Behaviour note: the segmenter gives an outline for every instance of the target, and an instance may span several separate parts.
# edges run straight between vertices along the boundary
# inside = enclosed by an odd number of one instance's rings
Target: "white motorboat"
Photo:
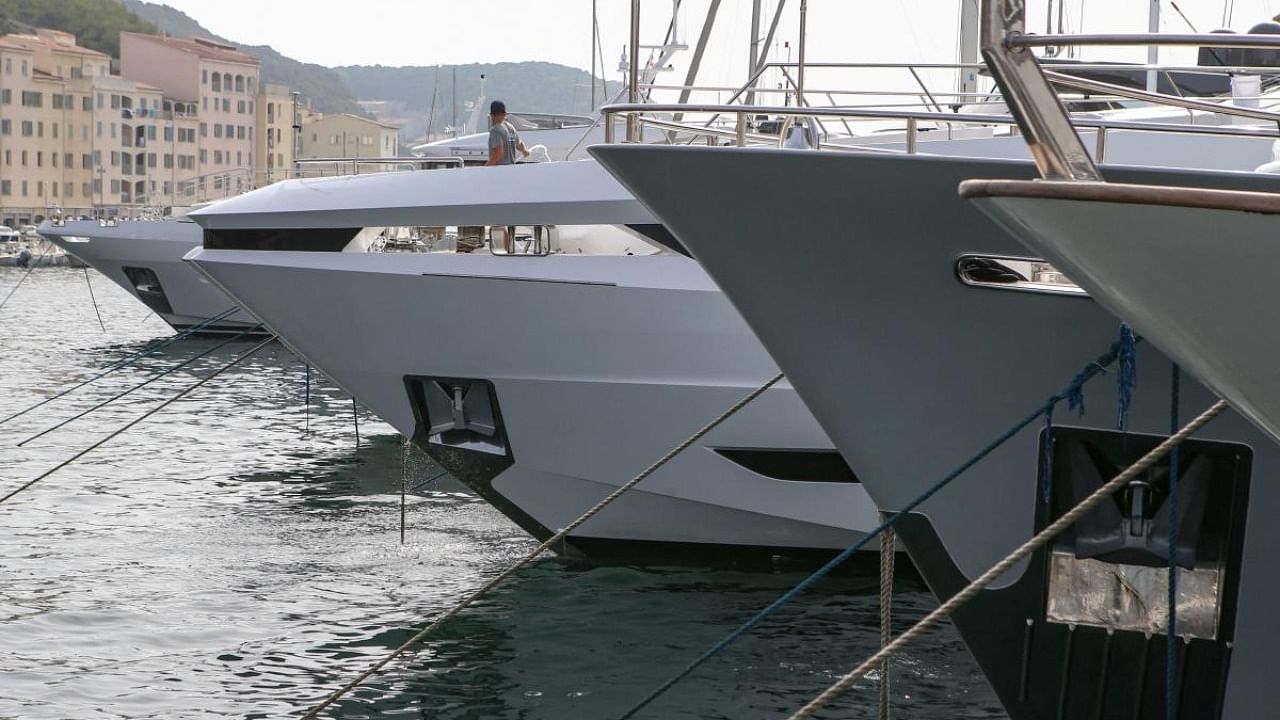
[[[285,343],[424,449],[530,533],[546,538],[774,374],[777,368],[719,291],[692,259],[659,250],[626,225],[660,238],[649,214],[592,161],[289,181],[193,213],[205,229],[205,244],[188,259],[265,322]],[[721,558],[807,561],[849,545],[878,522],[876,508],[791,388],[781,382],[576,531],[563,551],[599,557],[684,562]],[[344,252],[361,229],[370,226],[520,226],[532,236],[544,231],[561,250],[542,255]]]
[[[161,220],[123,220],[107,223],[94,220],[75,220],[57,224],[46,220],[39,228],[41,235],[66,252],[88,264],[136,297],[177,331],[204,324],[214,317],[226,316],[200,329],[207,333],[239,332],[258,326],[258,320],[242,309],[226,315],[237,303],[182,261],[183,256],[201,243],[201,229],[197,224],[181,219]]]

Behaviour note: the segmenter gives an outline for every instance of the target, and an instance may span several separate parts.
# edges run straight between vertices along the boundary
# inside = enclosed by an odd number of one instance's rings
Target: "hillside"
[[[288,58],[268,46],[251,46],[238,43],[231,39],[221,37],[209,31],[188,15],[169,6],[137,0],[116,0],[139,18],[152,24],[162,32],[178,37],[201,36],[232,44],[261,62],[262,77],[265,81],[287,85],[311,101],[315,108],[323,112],[345,112],[360,113],[351,92],[340,76],[331,69],[316,64],[304,63]]]
[[[589,114],[591,98],[590,74],[579,69],[546,62],[505,62],[493,64],[394,67],[378,66],[347,66],[334,69],[349,87],[359,87],[361,100],[381,100],[402,103],[406,113],[413,118],[405,130],[406,135],[419,135],[425,129],[431,106],[433,89],[436,93],[434,129],[439,131],[456,117],[459,124],[465,123],[467,114],[465,103],[473,101],[479,93],[481,74],[486,76],[485,94],[488,99],[502,99],[514,111]],[[617,92],[621,84],[612,81],[608,86],[609,92]],[[453,81],[456,68],[457,97],[453,97]],[[597,87],[597,104],[603,104],[604,99]]]
[[[438,132],[451,122],[464,123],[468,114],[464,105],[478,97],[481,74],[487,77],[485,96],[490,99],[502,99],[515,111],[589,114],[591,90],[589,73],[579,69],[545,62],[511,62],[488,64],[396,67],[354,66],[331,68],[290,59],[268,46],[249,46],[215,35],[187,14],[166,5],[140,0],[0,0],[0,32],[26,32],[35,27],[48,27],[75,33],[82,45],[118,57],[120,31],[161,32],[178,37],[203,36],[234,45],[261,61],[263,81],[289,85],[322,112],[361,112],[353,88],[359,88],[359,100],[389,101],[405,124],[401,133],[408,139],[424,134],[431,114],[433,90],[436,94],[433,128]],[[609,82],[608,93],[617,93],[620,83]],[[597,87],[597,103],[607,100]],[[457,97],[452,96],[456,67]]]
[[[129,31],[153,33],[158,31],[156,26],[140,18],[113,0],[0,0],[0,34],[15,32],[28,32],[35,27],[47,27],[74,33],[82,45],[117,57],[119,53],[119,35],[121,31]]]

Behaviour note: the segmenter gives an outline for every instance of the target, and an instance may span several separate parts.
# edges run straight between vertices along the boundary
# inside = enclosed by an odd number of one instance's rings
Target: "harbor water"
[[[531,538],[403,443],[391,428],[361,409],[358,446],[349,396],[313,372],[308,411],[305,366],[278,343],[273,345],[0,506],[0,718],[260,718],[296,716],[408,638],[411,632],[534,548]],[[519,718],[615,718],[719,638],[804,577],[800,573],[593,565],[549,557],[532,565],[332,708],[328,717]],[[823,581],[638,715],[653,718],[777,718],[792,712],[877,648],[879,635],[876,579],[843,577]],[[42,267],[32,272],[0,311],[0,418],[12,414],[98,372],[172,331],[140,303],[96,273],[89,272],[105,329],[99,326],[83,270]],[[218,339],[187,339],[0,427],[0,496],[59,464],[252,346],[240,340],[23,447],[18,442],[218,343]],[[891,680],[894,718],[1000,718],[1000,706],[953,630],[947,626],[895,661]],[[895,598],[894,632],[901,632],[935,604],[922,587],[903,581]],[[821,715],[830,718],[875,718],[878,684],[868,681]],[[26,271],[0,267],[0,300]],[[407,486],[406,537],[400,543],[401,489]]]

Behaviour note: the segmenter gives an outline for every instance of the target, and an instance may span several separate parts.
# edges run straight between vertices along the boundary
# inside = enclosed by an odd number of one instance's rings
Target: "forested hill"
[[[37,27],[46,27],[76,34],[79,44],[118,58],[120,32],[127,31],[154,33],[159,31],[157,26],[142,19],[114,0],[0,0],[0,34],[28,32]]]

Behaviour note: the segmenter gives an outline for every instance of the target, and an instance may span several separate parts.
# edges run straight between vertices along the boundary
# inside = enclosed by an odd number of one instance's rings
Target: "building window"
[[[0,118],[0,135],[4,135],[6,136],[11,134],[11,120],[7,118]]]
[[[222,164],[222,151],[215,149],[214,152],[214,164]]]
[[[12,193],[12,185],[10,180],[2,180],[0,183],[0,195],[6,196],[10,196]]]
[[[174,128],[171,126],[166,126],[163,131],[163,140],[167,142],[174,142]]]
[[[100,92],[96,94],[96,107],[101,110],[104,106],[104,94]]]
[[[226,113],[230,113],[230,102],[229,98],[222,98],[222,111]]]
[[[212,80],[212,90],[216,92],[221,92],[221,77],[218,73],[214,73]]]
[[[207,123],[201,122],[199,126],[200,137],[208,137],[208,128]]]
[[[202,100],[202,110],[207,111],[208,109],[208,97],[203,95]]]
[[[110,97],[110,105],[111,109],[121,109],[121,96],[113,93]]]
[[[244,114],[246,111],[246,102],[243,100],[239,100],[237,103],[237,114]]]
[[[236,135],[237,139],[241,139],[241,140],[245,139],[245,126],[237,126],[236,131],[237,129]]]
[[[228,73],[223,73],[223,88],[225,92],[231,92],[233,87],[232,76]]]
[[[24,120],[21,123],[21,135],[24,137],[32,137],[34,133],[34,125],[32,121]]]
[[[147,126],[147,139],[152,141],[156,140],[157,136],[156,128],[153,124],[153,126]],[[167,130],[172,128],[166,128]]]
[[[163,157],[163,169],[173,169],[173,155],[165,153]]]
[[[201,76],[201,83],[206,86],[209,82],[209,74],[207,69],[202,69]]]
[[[214,124],[214,138],[222,138],[222,129],[223,129],[221,124]]]
[[[93,101],[91,96],[87,95],[82,98],[82,110],[87,112],[88,111],[92,111],[93,107]]]
[[[12,100],[12,90],[8,88],[0,89],[0,104],[4,104],[6,105],[11,104]]]
[[[235,75],[235,91],[239,93],[243,93],[245,89],[244,76],[240,75]]]
[[[25,107],[42,107],[42,93],[33,91],[22,91],[21,96],[21,105]]]
[[[28,76],[28,60],[21,60],[21,76]],[[24,195],[26,194],[24,190]]]
[[[74,168],[74,157],[73,153],[64,153],[63,160],[63,164],[64,168]],[[68,195],[71,194],[68,190]]]

